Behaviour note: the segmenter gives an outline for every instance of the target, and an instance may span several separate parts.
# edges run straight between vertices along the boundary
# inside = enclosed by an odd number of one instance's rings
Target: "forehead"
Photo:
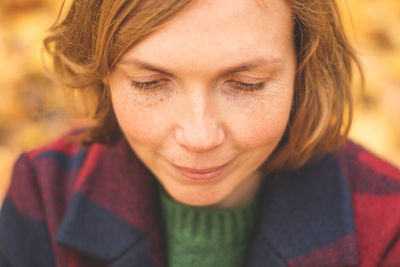
[[[178,70],[182,67],[187,70],[188,63],[193,68],[211,67],[218,63],[223,66],[233,64],[235,60],[245,60],[250,57],[262,56],[267,57],[284,57],[291,47],[293,36],[292,21],[290,11],[283,0],[220,0],[216,1],[210,0],[195,0],[182,10],[155,32],[151,34],[124,55],[123,59],[131,57],[141,60],[165,66]]]

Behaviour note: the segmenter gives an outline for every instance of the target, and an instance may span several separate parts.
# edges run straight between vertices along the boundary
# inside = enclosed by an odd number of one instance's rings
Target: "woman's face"
[[[266,0],[262,4],[255,0],[222,0],[216,1],[198,0],[193,2],[157,31],[153,33],[125,54],[109,76],[108,81],[111,91],[114,110],[120,126],[130,145],[137,155],[154,174],[169,194],[176,200],[185,204],[202,206],[209,205],[224,207],[243,205],[254,196],[263,175],[257,170],[278,144],[285,130],[291,108],[296,64],[292,21],[290,11],[283,0]]]

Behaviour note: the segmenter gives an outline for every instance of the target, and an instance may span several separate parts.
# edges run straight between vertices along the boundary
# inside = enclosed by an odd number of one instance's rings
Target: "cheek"
[[[136,142],[156,145],[164,139],[167,133],[166,126],[165,113],[158,111],[158,109],[153,107],[146,107],[137,102],[134,98],[124,96],[119,97],[116,95],[113,99],[113,105],[116,117],[122,130],[128,139]]]
[[[252,101],[252,104],[245,107],[236,106],[236,107],[230,109],[231,111],[235,110],[236,111],[226,115],[230,117],[231,132],[235,141],[243,147],[251,147],[276,145],[281,138],[286,128],[290,112],[292,100],[291,99],[291,93],[281,98],[264,100]]]

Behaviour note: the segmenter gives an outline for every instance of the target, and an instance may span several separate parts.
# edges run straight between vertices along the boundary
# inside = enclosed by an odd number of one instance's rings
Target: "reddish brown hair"
[[[267,163],[269,170],[285,167],[291,169],[299,167],[313,158],[320,157],[339,146],[345,139],[349,130],[352,118],[352,102],[351,91],[352,75],[354,66],[361,70],[359,62],[344,32],[338,8],[335,0],[286,0],[292,12],[295,25],[295,38],[298,62],[295,84],[294,102],[287,131],[281,142]],[[102,81],[124,53],[154,31],[188,4],[189,0],[74,0],[63,21],[59,19],[50,29],[51,33],[44,41],[45,51],[51,56],[55,73],[58,80],[66,86],[94,94],[95,103],[94,114],[95,125],[85,133],[84,143],[89,144],[94,142],[110,145],[115,144],[122,136],[111,103],[110,93]]]

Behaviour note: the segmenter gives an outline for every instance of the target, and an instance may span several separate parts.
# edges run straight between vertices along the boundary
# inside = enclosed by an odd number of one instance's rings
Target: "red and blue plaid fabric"
[[[133,153],[125,141],[111,148],[95,144],[89,147],[82,147],[63,138],[45,147],[22,155],[15,164],[11,185],[0,212],[0,267],[21,266],[97,267],[166,266],[162,224],[159,212],[156,179]],[[248,267],[313,266],[394,266],[400,266],[400,171],[389,165],[353,143],[348,142],[341,149],[316,162],[290,173],[278,173],[266,178],[262,186],[258,221],[251,247],[248,262]]]

